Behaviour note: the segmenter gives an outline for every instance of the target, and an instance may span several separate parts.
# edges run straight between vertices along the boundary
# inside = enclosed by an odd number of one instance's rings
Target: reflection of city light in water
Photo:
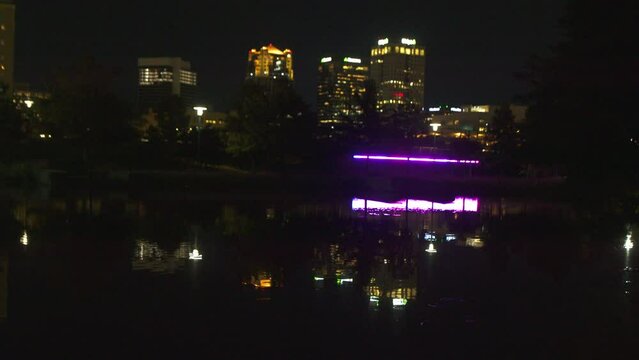
[[[404,306],[406,305],[408,301],[407,299],[399,298],[395,298],[393,299],[392,300],[392,305],[396,307]]]
[[[27,231],[25,230],[20,238],[20,242],[22,245],[27,246],[29,241]]]
[[[426,250],[426,252],[433,254],[431,253],[437,253],[437,249],[436,251],[434,244],[432,243],[431,242]]]
[[[189,259],[192,260],[202,260],[203,257],[201,253],[196,249],[193,250],[193,251],[189,253]]]
[[[482,239],[478,237],[470,237],[466,239],[466,246],[474,248],[482,248],[484,245],[484,243]]]
[[[634,248],[634,244],[631,237],[631,234],[628,234],[627,236],[624,244],[624,248],[629,251],[630,250]]]
[[[344,278],[342,279],[337,279],[337,284],[341,285],[345,283],[353,283],[353,278]]]
[[[451,203],[439,203],[421,200],[408,199],[399,201],[394,203],[389,203],[377,201],[355,198],[352,201],[352,210],[356,211],[367,210],[376,213],[383,211],[394,211],[405,212],[403,211],[416,212],[443,211],[468,212],[478,212],[479,208],[479,200],[476,198],[468,198],[458,197]]]

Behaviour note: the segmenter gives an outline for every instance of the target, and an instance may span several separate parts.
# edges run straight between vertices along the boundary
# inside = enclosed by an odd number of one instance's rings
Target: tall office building
[[[317,94],[318,108],[318,118],[321,125],[345,124],[361,113],[361,108],[358,103],[358,96],[365,92],[365,83],[368,78],[368,66],[364,65],[361,59],[352,57],[338,58],[326,57],[321,59],[319,67],[319,74]]]
[[[188,109],[190,109],[197,104],[197,74],[191,70],[191,64],[180,58],[173,58],[163,57],[161,58],[142,58],[138,59],[139,80],[138,83],[138,107],[141,112],[148,112],[149,109],[156,109],[157,105],[163,100],[171,96],[177,96],[181,98]]]
[[[415,39],[402,38],[399,42],[392,42],[387,38],[379,40],[371,51],[371,77],[376,83],[378,94],[378,109],[385,111],[398,111],[403,112],[422,111],[424,103],[425,57],[424,47],[418,45]]]
[[[271,44],[264,46],[259,49],[250,49],[248,56],[248,62],[246,78],[247,81],[253,81],[264,86],[271,95],[275,94],[274,87],[275,84],[284,85],[290,85],[294,78],[292,51],[288,49],[282,51]]]
[[[15,27],[15,6],[12,0],[0,0],[0,83],[8,87],[9,91],[12,91],[14,84],[14,49]]]

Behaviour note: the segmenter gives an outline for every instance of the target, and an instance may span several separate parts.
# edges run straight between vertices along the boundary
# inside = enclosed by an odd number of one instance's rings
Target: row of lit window
[[[139,76],[139,85],[151,85],[156,83],[167,82],[173,82],[173,73],[167,69],[160,69],[144,68],[140,69]]]
[[[392,100],[382,100],[379,102],[383,105],[390,104],[404,104],[408,102],[401,100],[390,99]]]
[[[193,86],[197,85],[197,74],[193,72],[189,71],[182,70],[180,73],[180,82],[183,84],[189,85],[193,85]]]
[[[371,56],[385,55],[393,51],[396,53],[400,54],[420,56],[425,56],[425,49],[420,49],[401,46],[396,46],[394,47],[388,46],[381,48],[375,48],[371,50]]]

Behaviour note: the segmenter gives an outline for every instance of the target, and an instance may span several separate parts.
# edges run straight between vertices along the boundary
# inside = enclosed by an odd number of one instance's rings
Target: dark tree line
[[[594,0],[571,1],[561,22],[564,39],[553,47],[551,57],[534,59],[526,75],[532,89],[528,96],[530,107],[527,117],[529,122],[526,134],[529,160],[535,163],[560,166],[572,180],[590,183],[612,183],[636,186],[638,180],[639,150],[638,144],[639,126],[635,113],[636,101],[639,95],[639,73],[636,68],[639,51],[637,44],[636,5],[631,1],[623,0],[612,3]]]

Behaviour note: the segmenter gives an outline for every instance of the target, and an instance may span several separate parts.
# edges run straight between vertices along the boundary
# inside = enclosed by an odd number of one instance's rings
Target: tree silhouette
[[[176,143],[180,133],[186,131],[190,121],[190,118],[187,112],[186,106],[180,97],[173,95],[162,100],[157,107],[157,125],[159,129],[159,133],[162,140],[171,143]]]
[[[504,104],[496,109],[488,133],[491,145],[490,148],[491,152],[490,161],[501,173],[512,175],[516,174],[518,169],[517,159],[518,157],[520,140],[515,121],[515,117],[510,107],[510,104]]]
[[[290,86],[279,86],[277,91],[254,82],[247,82],[243,87],[237,109],[229,118],[227,131],[225,137],[226,151],[245,165],[256,166],[299,163],[312,148],[312,135],[313,125],[308,108],[298,95]]]
[[[9,94],[6,90],[6,86],[0,85],[0,142],[4,145],[12,144],[24,137],[24,130],[23,132],[24,120],[22,115],[18,110],[15,104]]]
[[[127,105],[117,98],[112,88],[115,75],[113,71],[102,66],[90,57],[82,59],[69,68],[59,71],[54,78],[52,86],[52,96],[44,110],[44,117],[55,125],[54,137],[70,139],[81,139],[90,144],[101,144],[127,141],[133,139],[132,111]]]
[[[636,44],[634,9],[635,5],[632,1],[622,0],[612,4],[594,0],[571,1],[561,22],[565,40],[554,46],[551,57],[534,59],[526,75],[531,87],[528,99],[531,105],[527,117],[530,123],[527,134],[529,149],[532,159],[538,163],[564,166],[570,179],[583,182],[608,182],[636,184],[638,179],[637,162],[639,151],[636,141],[639,136],[639,123],[636,119],[635,104],[638,95],[639,73],[635,64],[639,54]]]

